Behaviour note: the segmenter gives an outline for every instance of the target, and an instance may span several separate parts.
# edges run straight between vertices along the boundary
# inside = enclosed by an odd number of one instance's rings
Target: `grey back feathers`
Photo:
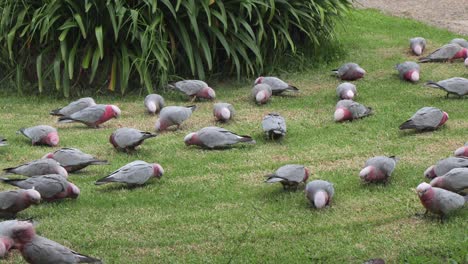
[[[182,80],[184,81],[179,81],[170,86],[189,96],[192,96],[197,94],[198,92],[204,88],[208,87],[208,85],[206,82],[199,80]]]
[[[426,62],[439,62],[446,61],[453,58],[462,48],[460,45],[456,44],[446,44],[433,52],[427,56],[419,59],[419,62],[423,63]]]
[[[111,182],[124,183],[131,185],[141,185],[147,182],[154,174],[153,165],[144,161],[138,160],[127,164],[103,178],[98,181],[94,184],[99,185]]]
[[[223,148],[240,142],[244,142],[253,144],[257,143],[250,136],[242,135],[242,136],[220,127],[206,127],[196,132],[196,134],[202,147],[211,148],[209,149],[218,148]]]
[[[468,94],[468,79],[460,77],[454,77],[448,79],[437,82],[429,81],[426,84],[427,86],[443,90],[447,92],[447,98],[449,94],[455,94],[459,96],[463,96],[467,94]]]
[[[158,136],[149,132],[145,132],[137,129],[123,127],[125,128],[120,128],[113,132],[111,137],[112,137],[114,147],[121,149],[133,149],[137,146],[143,143],[143,141],[149,138]]]
[[[58,131],[54,128],[50,126],[46,125],[37,125],[39,126],[35,126],[26,128],[22,128],[18,131],[28,138],[33,142],[33,144],[41,141],[43,137],[52,132],[56,132]]]
[[[365,166],[372,166],[377,168],[383,172],[386,176],[391,176],[391,175],[395,168],[398,160],[399,159],[394,156],[389,156],[391,157],[383,156],[378,156],[371,158],[366,161]]]
[[[348,109],[351,113],[353,119],[356,119],[368,116],[372,114],[372,108],[363,105],[357,102],[350,100],[341,100],[337,102],[336,107],[337,108],[344,108]]]
[[[450,158],[443,159],[438,161],[434,167],[434,171],[436,176],[442,176],[447,173],[456,168],[468,168],[468,160],[467,158],[449,157]]]
[[[286,91],[298,92],[300,90],[294,86],[290,85],[284,81],[276,77],[271,76],[267,76],[265,77],[261,77],[262,79],[261,83],[269,85],[271,89],[273,95],[277,95],[282,93]]]
[[[450,44],[457,44],[461,46],[461,47],[468,48],[468,41],[466,39],[460,38],[455,38],[450,41]]]
[[[440,124],[444,116],[444,112],[437,108],[433,107],[423,107],[416,112],[412,117],[399,126],[401,130],[405,129],[428,130],[437,128]]]
[[[103,165],[109,163],[105,160],[101,160],[96,158],[89,154],[85,153],[78,149],[74,148],[62,148],[52,153],[50,158],[60,163],[60,165],[64,167],[67,171],[72,172],[77,171],[86,167],[90,165]],[[50,156],[46,155],[45,157]]]
[[[315,198],[315,197],[318,192],[322,191],[326,192],[328,196],[328,200],[331,200],[333,197],[335,192],[333,184],[327,181],[321,180],[313,180],[306,185],[305,191],[306,197],[309,201],[310,203],[316,207],[318,206],[314,204]]]
[[[434,178],[430,183],[433,187],[437,187],[445,189],[456,193],[464,191],[468,188],[468,168],[454,168],[445,174],[441,176]]]
[[[1,180],[6,183],[16,186],[22,189],[31,189],[33,188],[40,193],[41,197],[46,200],[53,198],[56,194],[62,193],[66,191],[68,187],[68,181],[63,176],[56,174],[48,174],[50,175],[35,176],[23,180],[7,179],[2,178]]]
[[[146,96],[144,100],[144,104],[145,108],[148,113],[155,114],[161,111],[161,109],[165,106],[165,102],[163,97],[158,94],[150,94]]]
[[[161,110],[160,115],[160,119],[168,121],[172,125],[179,125],[189,118],[196,109],[195,105],[191,106],[186,106],[188,107],[180,106],[171,106],[165,107]]]
[[[68,105],[62,108],[56,109],[51,111],[50,113],[51,115],[62,116],[69,116],[72,114],[82,110],[90,106],[92,106],[96,105],[96,104],[93,98],[89,97],[84,97],[86,98],[81,98],[78,100],[72,102]]]
[[[285,120],[282,116],[277,113],[270,113],[264,117],[262,121],[262,127],[264,132],[269,139],[279,139],[285,136],[287,129]]]

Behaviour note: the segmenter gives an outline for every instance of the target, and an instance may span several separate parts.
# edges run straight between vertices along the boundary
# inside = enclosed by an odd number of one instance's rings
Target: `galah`
[[[457,44],[447,44],[436,50],[427,56],[419,59],[419,62],[423,63],[430,62],[440,62],[451,61],[462,58],[465,59],[468,57],[468,49],[464,48]]]
[[[22,189],[31,189],[33,188],[40,193],[42,199],[49,202],[66,198],[70,198],[75,199],[79,196],[80,192],[79,188],[75,185],[62,176],[57,174],[48,174],[50,175],[35,176],[25,179],[12,179],[0,178],[2,182],[18,187]]]
[[[144,100],[144,105],[147,112],[151,114],[155,114],[159,113],[164,106],[165,106],[165,102],[163,97],[158,94],[150,94],[146,96]]]
[[[11,167],[3,169],[6,173],[18,174],[30,177],[35,176],[51,174],[58,174],[66,178],[68,177],[67,170],[59,164],[56,160],[45,158],[35,160],[15,167]]]
[[[33,189],[24,190],[20,189],[18,190],[13,190],[0,192],[0,218],[15,218],[17,213],[26,209],[34,204],[39,204],[41,200],[41,196],[39,192]]]
[[[410,38],[410,48],[413,54],[417,55],[418,56],[422,54],[426,46],[426,41],[424,38],[420,37]]]
[[[0,259],[6,258],[9,251],[14,248],[18,247],[20,245],[23,238],[31,238],[35,236],[35,230],[34,226],[32,222],[27,220],[9,220],[0,222]]]
[[[156,131],[165,131],[168,127],[175,126],[179,129],[182,123],[190,117],[197,107],[194,105],[189,106],[171,106],[165,107],[161,110],[158,121],[156,121],[155,128]]]
[[[159,179],[164,175],[164,170],[160,164],[156,163],[151,164],[141,160],[137,160],[127,164],[103,178],[96,181],[95,185],[100,185],[112,182],[121,183],[125,183],[128,185],[142,185],[147,182],[150,178],[154,177]]]
[[[278,95],[286,91],[299,92],[299,90],[297,87],[293,86],[278,78],[277,77],[267,76],[266,77],[260,76],[255,80],[254,85],[261,84],[266,84],[270,86],[273,95]]]
[[[458,168],[468,168],[468,158],[452,157],[450,157],[445,159],[439,160],[436,164],[431,166],[424,172],[424,176],[429,179],[432,179],[436,177],[442,176],[447,173],[453,169]]]
[[[341,100],[347,99],[349,100],[353,100],[354,97],[357,93],[357,89],[355,85],[351,83],[347,82],[344,82],[337,86],[336,91],[337,95],[340,99]]]
[[[119,128],[111,134],[109,140],[112,145],[118,150],[126,151],[126,152],[134,150],[138,146],[142,144],[145,140],[150,138],[158,136],[149,132],[145,132],[137,129],[131,128]]]
[[[278,169],[272,174],[266,175],[267,179],[264,181],[267,183],[273,183],[280,182],[282,185],[284,190],[293,188],[297,190],[299,183],[306,182],[310,174],[309,169],[302,165],[289,164],[283,166]]]
[[[459,193],[468,189],[468,168],[454,168],[447,173],[441,176],[435,178],[431,180],[430,184],[431,186],[440,188],[454,192]]]
[[[447,121],[449,117],[447,113],[437,108],[433,107],[423,107],[416,112],[412,117],[400,125],[399,130],[410,129],[414,129],[418,131],[423,131],[434,130],[443,125]]]
[[[446,98],[448,98],[450,93],[451,94],[455,94],[460,98],[468,94],[468,79],[460,77],[455,77],[437,82],[429,81],[425,84],[428,86],[434,88],[440,89],[446,92],[447,92]]]
[[[74,148],[63,148],[47,154],[41,158],[46,158],[55,160],[69,172],[74,172],[82,169],[90,165],[103,165],[108,164],[108,160],[101,160],[96,158],[89,154],[85,153],[78,149]]]
[[[430,184],[423,182],[417,186],[416,190],[421,202],[426,209],[426,214],[429,212],[440,215],[440,219],[443,221],[444,217],[445,217],[452,212],[462,208],[468,200],[468,196],[464,197],[456,193],[439,188],[430,186]]]
[[[117,106],[113,105],[105,105],[100,104],[91,106],[67,116],[59,117],[58,122],[61,123],[66,123],[77,122],[85,124],[89,127],[98,128],[100,124],[101,124],[113,118],[118,118],[121,114],[121,110]]]
[[[80,99],[76,101],[71,102],[70,104],[62,108],[55,109],[50,112],[50,115],[59,116],[69,116],[88,107],[96,105],[96,104],[93,98],[89,97],[85,97]]]
[[[356,63],[345,63],[337,69],[333,70],[332,70],[336,75],[336,76],[342,80],[346,80],[351,81],[363,78],[366,73],[366,71]]]
[[[215,103],[213,107],[213,114],[216,120],[222,122],[226,122],[230,120],[234,117],[235,113],[235,109],[234,108],[231,104],[227,103]]]
[[[242,142],[253,144],[257,143],[249,136],[243,135],[241,136],[223,128],[217,127],[205,127],[196,132],[192,132],[185,136],[184,141],[186,145],[196,145],[201,147],[210,149],[219,148],[224,148],[237,143]]]
[[[4,146],[8,145],[7,140],[8,139],[3,138],[5,137],[0,136],[0,146]]]
[[[173,84],[169,85],[169,87],[177,90],[185,94],[190,97],[193,101],[197,98],[201,98],[211,100],[215,98],[216,97],[215,92],[213,88],[209,87],[207,83],[203,81],[199,80],[183,80],[185,81],[180,81],[176,82]]]
[[[359,175],[362,181],[371,183],[378,182],[382,182],[386,183],[394,170],[398,160],[395,156],[385,157],[387,156],[377,156],[367,160],[363,169],[361,170]]]
[[[313,180],[306,185],[305,192],[306,197],[312,205],[316,208],[320,209],[326,206],[331,204],[332,199],[334,195],[334,188],[333,184],[327,181],[321,180]]]
[[[252,92],[251,93],[253,98],[257,104],[263,104],[267,103],[270,98],[272,94],[272,90],[270,85],[266,84],[257,84],[252,88]]]
[[[21,133],[32,141],[32,145],[42,145],[57,146],[59,143],[59,137],[58,133],[56,129],[50,126],[46,125],[38,125],[40,126],[36,126],[27,128],[22,128],[16,133]]]
[[[270,113],[263,118],[262,123],[262,127],[264,132],[268,138],[269,139],[275,140],[280,139],[284,137],[287,131],[286,123],[284,118],[280,115],[280,114],[272,112],[274,113]]]
[[[409,61],[407,61],[396,65],[396,69],[399,73],[399,77],[403,80],[409,81],[411,82],[415,82],[419,81],[420,77],[420,66],[415,62]]]
[[[334,120],[337,122],[341,122],[349,120],[351,121],[352,120],[361,118],[366,117],[372,114],[372,108],[368,107],[365,106],[359,103],[355,102],[351,100],[341,100],[336,104],[336,109],[334,113]]]
[[[454,151],[454,156],[459,157],[467,157],[468,159],[468,141],[464,146],[459,148]]]
[[[84,255],[70,249],[56,242],[41,236],[36,235],[31,238],[22,238],[21,243],[19,250],[24,259],[29,263],[34,264],[64,264],[87,263],[102,263],[102,261],[96,258]]]
[[[468,48],[468,41],[466,39],[462,38],[455,38],[450,41],[450,44],[457,44],[461,46],[461,47]]]

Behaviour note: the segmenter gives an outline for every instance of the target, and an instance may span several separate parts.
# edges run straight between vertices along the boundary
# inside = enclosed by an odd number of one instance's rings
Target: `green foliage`
[[[53,86],[67,96],[77,87],[92,86],[97,88],[106,87],[112,91],[119,89],[122,94],[130,87],[145,86],[149,92],[153,92],[153,84],[164,85],[175,75],[204,79],[209,74],[235,74],[238,78],[242,75],[251,76],[265,71],[264,66],[275,62],[275,57],[286,52],[295,53],[299,45],[312,49],[325,45],[333,34],[334,19],[345,13],[350,6],[348,0],[323,1],[243,0],[218,1],[198,0],[157,0],[131,1],[113,0],[101,1],[87,0],[25,1],[6,0],[0,2],[0,62],[0,67],[9,72],[16,72],[16,82],[20,90],[24,77],[41,92]]]

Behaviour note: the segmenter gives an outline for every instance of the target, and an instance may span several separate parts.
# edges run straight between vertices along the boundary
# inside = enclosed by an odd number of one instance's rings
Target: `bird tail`
[[[256,142],[252,137],[245,135],[241,135],[240,138],[241,136],[240,142],[243,142],[252,144],[256,144]]]
[[[0,139],[0,146],[4,146],[8,145],[7,139]]]
[[[367,111],[364,113],[364,117],[367,116],[372,115],[374,113],[372,108],[371,107],[367,107]]]
[[[289,85],[287,89],[287,90],[295,92],[299,92],[300,91],[297,87],[290,85]]]
[[[150,138],[158,136],[156,135],[158,134],[154,134],[149,132],[144,132],[143,139],[147,139]]]
[[[58,112],[63,108],[57,108],[59,109],[55,109],[51,111],[50,110],[50,115],[57,116],[64,116]]]
[[[433,88],[444,89],[444,87],[435,82],[431,81],[429,81],[425,83],[425,85]]]
[[[427,57],[423,57],[418,59],[419,63],[425,63],[433,61],[429,58]]]
[[[166,88],[176,90],[176,88],[174,84],[172,83],[168,83],[166,87]]]
[[[14,179],[4,178],[0,178],[0,180],[1,182],[15,186],[17,186],[17,182],[20,181],[25,180],[23,179]]]
[[[339,75],[338,74],[338,69],[332,69],[331,71],[333,76]]]
[[[16,134],[24,134],[22,135],[27,136],[24,132],[25,128],[20,128],[17,132],[16,130]]]
[[[110,163],[106,160],[103,160],[95,159],[91,161],[90,164],[93,165],[107,165]]]
[[[197,106],[195,105],[189,105],[191,106],[187,106],[185,107],[190,108],[193,113],[197,108]]]
[[[408,120],[406,121],[402,124],[399,127],[400,130],[409,129],[410,129],[414,128],[414,124],[412,120]]]
[[[77,253],[75,253],[78,258],[78,263],[88,263],[99,264],[103,263],[102,260],[85,255]]]
[[[104,177],[100,179],[98,179],[95,183],[95,185],[100,185],[105,184],[113,181],[111,179],[109,176],[105,176],[107,177]]]
[[[274,174],[270,174],[265,176],[266,178],[265,183],[274,183],[283,181],[285,180],[281,177],[279,177]]]
[[[65,116],[61,116],[60,118],[59,116],[58,123],[70,123],[76,121],[73,118]]]

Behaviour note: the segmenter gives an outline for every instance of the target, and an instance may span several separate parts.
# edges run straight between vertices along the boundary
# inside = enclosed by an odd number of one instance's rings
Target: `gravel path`
[[[355,0],[355,6],[359,8],[374,8],[382,10],[385,13],[397,16],[412,18],[438,27],[445,28],[453,32],[468,36],[468,0]]]

